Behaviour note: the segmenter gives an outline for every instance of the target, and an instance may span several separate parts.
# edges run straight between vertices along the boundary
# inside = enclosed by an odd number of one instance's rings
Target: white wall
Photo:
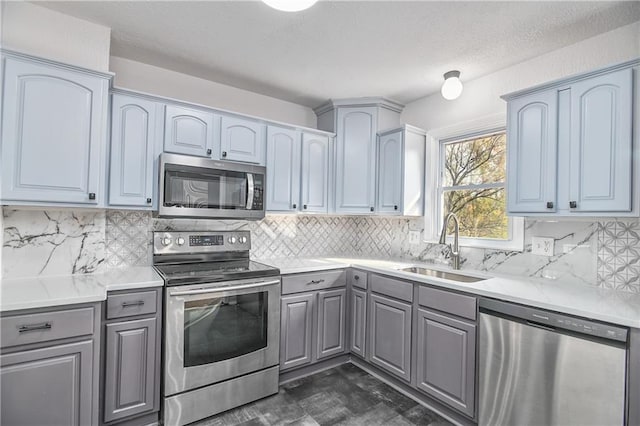
[[[316,127],[316,117],[311,108],[241,89],[131,60],[119,57],[111,57],[110,68],[115,74],[114,86],[135,90],[201,104],[283,122],[310,127]]]
[[[471,81],[465,82],[463,69],[461,78],[464,84],[463,94],[457,100],[447,101],[438,93],[417,100],[407,105],[401,117],[402,121],[428,130],[450,126],[498,113],[506,114],[506,103],[500,99],[501,95],[556,79],[640,57],[640,22],[631,24],[540,56]]]
[[[54,60],[100,71],[108,71],[109,65],[110,35],[110,28],[89,22],[25,2],[11,1],[2,1],[1,40],[2,47]]]

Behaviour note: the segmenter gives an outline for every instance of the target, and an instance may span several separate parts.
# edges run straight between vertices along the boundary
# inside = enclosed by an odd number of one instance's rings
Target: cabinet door
[[[164,151],[174,153],[206,157],[211,157],[213,151],[216,118],[214,114],[209,112],[175,105],[167,105],[165,111],[165,130]]]
[[[366,214],[375,211],[376,157],[376,135],[377,109],[373,106],[363,108],[339,108],[337,115],[336,164],[336,213],[349,213]]]
[[[223,116],[221,122],[221,145],[220,158],[226,160],[253,163],[264,164],[264,152],[265,148],[264,131],[264,125],[256,122],[230,117]]]
[[[329,173],[329,166],[330,144],[329,138],[321,136],[303,133],[302,156],[302,176],[301,181],[302,189],[301,194],[302,212],[328,213]]]
[[[336,290],[320,291],[318,294],[318,316],[317,353],[316,360],[343,353],[346,347],[345,336],[346,329],[345,322],[346,288]]]
[[[350,352],[361,357],[365,358],[366,324],[366,306],[367,296],[366,292],[352,287],[350,303],[351,304],[350,317]]]
[[[371,293],[370,302],[370,361],[374,364],[407,381],[410,381],[411,339],[411,316],[412,308],[410,304],[400,302]]]
[[[154,102],[142,99],[118,94],[114,94],[112,100],[112,121],[110,163],[109,205],[120,206],[152,207],[154,174],[154,158],[156,142],[158,136],[156,131],[157,115],[159,105]]]
[[[627,69],[575,83],[571,87],[571,131],[570,202],[568,206],[571,211],[602,212],[631,212],[632,167],[632,69]]]
[[[95,387],[93,381],[93,341],[88,341],[25,351],[0,356],[0,396],[2,409],[0,413],[0,423],[4,425],[87,425],[94,424],[93,418]]]
[[[84,204],[97,204],[104,199],[100,190],[103,153],[107,130],[108,80],[74,71],[41,64],[6,58],[4,73],[3,117],[2,126],[2,200]]]
[[[419,308],[418,313],[417,384],[418,388],[449,406],[462,412],[470,417],[474,417],[475,403],[475,364],[476,342],[476,329],[475,325]]]
[[[106,324],[106,338],[104,413],[104,421],[108,422],[144,412],[153,411],[156,397],[155,390],[159,389],[156,385],[156,351],[160,349],[156,336],[157,318],[152,318]]]
[[[387,214],[401,214],[401,208],[403,193],[402,183],[403,169],[402,171],[403,143],[403,132],[399,131],[394,133],[385,135],[379,137],[378,146],[378,183],[377,212]]]
[[[301,139],[301,135],[298,131],[269,126],[267,130],[267,148],[266,171],[267,176],[266,199],[266,211],[297,211],[300,207]]]
[[[283,296],[281,299],[281,324],[280,369],[282,370],[311,363],[312,359],[312,323],[315,293],[308,293],[289,296]]]
[[[558,95],[556,89],[546,92],[534,94],[510,101],[508,105],[508,136],[507,206],[510,213],[556,212],[557,207],[556,193],[557,175],[557,137]]]

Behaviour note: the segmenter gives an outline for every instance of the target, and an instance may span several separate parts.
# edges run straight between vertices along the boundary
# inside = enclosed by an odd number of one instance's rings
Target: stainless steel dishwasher
[[[623,425],[625,421],[626,345],[628,329],[542,310],[488,299],[480,299],[479,425],[495,426],[528,425],[534,426],[567,425],[595,425],[600,426]]]

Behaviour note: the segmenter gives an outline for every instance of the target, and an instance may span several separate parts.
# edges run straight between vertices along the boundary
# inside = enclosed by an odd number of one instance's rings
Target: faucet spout
[[[457,270],[460,269],[460,263],[459,240],[459,222],[457,216],[453,213],[448,213],[445,217],[442,228],[439,241],[440,244],[446,244],[447,228],[449,223],[452,218],[454,222],[454,239],[453,246],[449,245],[451,252],[452,268]]]

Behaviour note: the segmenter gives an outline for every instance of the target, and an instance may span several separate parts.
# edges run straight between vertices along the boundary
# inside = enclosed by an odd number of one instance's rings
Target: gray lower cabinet
[[[0,355],[1,399],[0,423],[5,426],[22,425],[26,426],[37,425],[93,425],[93,340],[87,340],[78,342]]]
[[[375,294],[370,294],[369,330],[370,352],[369,361],[391,373],[407,381],[410,381],[412,308],[410,304],[395,300]]]
[[[354,288],[352,288],[350,295],[350,349],[351,353],[364,358],[366,354],[365,349],[366,337],[366,330],[367,296],[366,291]]]
[[[428,310],[420,308],[417,315],[418,340],[417,338],[417,387],[431,396],[471,417],[475,414],[475,379],[476,325]]]
[[[318,341],[316,359],[318,360],[342,353],[344,352],[346,347],[345,329],[346,288],[322,291],[318,291]]]
[[[106,325],[105,339],[106,345],[105,368],[104,421],[109,422],[153,410],[156,385],[156,351],[159,347],[156,337],[158,319],[154,317],[136,320],[119,322]]]
[[[281,301],[281,326],[280,369],[283,370],[312,363],[312,339],[313,317],[313,310],[316,293],[311,293],[307,293],[282,296]]]

